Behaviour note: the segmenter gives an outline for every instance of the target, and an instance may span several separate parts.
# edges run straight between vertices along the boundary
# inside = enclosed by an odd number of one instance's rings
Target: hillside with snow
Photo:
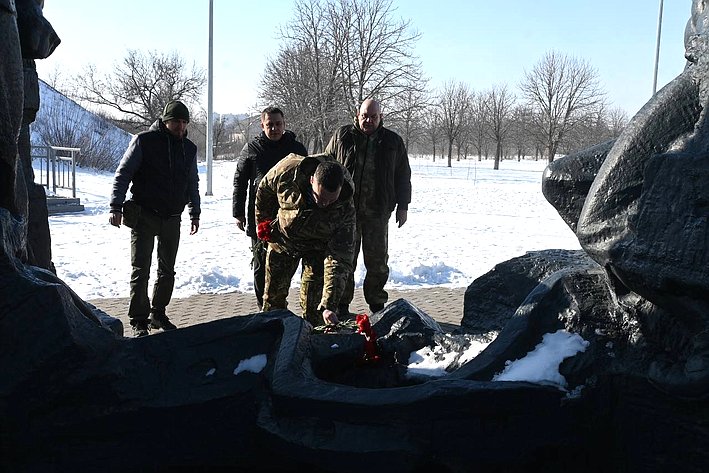
[[[58,146],[76,148],[81,148],[81,158],[78,164],[100,170],[115,170],[123,153],[128,145],[132,135],[114,125],[108,120],[86,109],[61,93],[43,81],[39,79],[40,99],[40,107],[35,120],[31,125],[31,146]]]

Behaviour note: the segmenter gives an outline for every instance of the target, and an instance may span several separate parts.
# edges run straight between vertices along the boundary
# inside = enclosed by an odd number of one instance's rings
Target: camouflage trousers
[[[301,258],[274,251],[270,245],[266,253],[265,276],[265,284],[263,298],[263,311],[287,308],[287,300],[292,278],[296,271]],[[310,253],[302,255],[302,269],[300,295],[300,304],[302,316],[314,326],[323,325],[322,312],[317,310],[322,298],[324,267],[324,254],[318,253]]]
[[[388,293],[383,289],[389,277],[388,256],[388,224],[391,214],[387,213],[383,215],[357,215],[356,224],[354,258],[352,266],[353,270],[348,278],[340,304],[341,307],[348,306],[352,301],[354,294],[354,273],[357,267],[357,260],[361,248],[366,273],[363,285],[363,291],[364,297],[371,310],[378,309],[388,301]]]

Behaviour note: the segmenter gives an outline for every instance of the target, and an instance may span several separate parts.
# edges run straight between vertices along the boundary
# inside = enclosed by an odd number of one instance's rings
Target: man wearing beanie
[[[176,328],[166,315],[165,310],[170,301],[174,285],[175,273],[174,268],[180,237],[181,214],[187,204],[191,222],[190,235],[197,233],[199,227],[200,203],[195,143],[186,138],[186,128],[189,121],[189,110],[182,102],[175,100],[166,103],[161,117],[152,124],[148,131],[137,134],[130,143],[115,173],[110,203],[110,224],[119,228],[122,223],[131,228],[131,261],[130,300],[128,313],[134,336],[148,335],[150,328],[168,330]],[[153,249],[156,237],[158,267],[151,300],[148,296],[148,286]],[[130,183],[131,200],[124,201]]]

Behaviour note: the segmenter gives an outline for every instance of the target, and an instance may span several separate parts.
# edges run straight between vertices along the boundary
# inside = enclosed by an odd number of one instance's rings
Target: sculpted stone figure
[[[664,337],[678,337],[674,361],[659,359],[652,367],[651,378],[668,389],[687,394],[709,392],[709,213],[709,124],[706,117],[709,104],[709,41],[705,27],[709,18],[705,0],[694,0],[685,35],[686,57],[689,62],[684,72],[665,87],[635,116],[607,154],[589,191],[578,220],[577,234],[584,250],[624,286],[671,314],[672,319]]]
[[[22,59],[20,51],[20,42],[17,27],[17,13],[14,0],[0,0],[0,56],[2,60],[0,64],[0,207],[4,208],[13,213],[17,214],[17,208],[15,200],[15,181],[17,161],[17,142],[22,116],[23,92]]]
[[[705,111],[707,105],[705,3],[695,0],[687,38],[689,67],[641,110],[618,139],[553,163],[544,177],[544,193],[578,235],[584,250],[543,250],[504,262],[473,282],[466,292],[462,328],[466,335],[497,334],[481,353],[434,381],[400,383],[403,359],[442,335],[437,323],[401,298],[371,318],[381,361],[376,365],[361,365],[365,339],[357,334],[316,334],[309,323],[285,310],[226,318],[139,338],[122,338],[122,328],[78,297],[50,271],[23,263],[16,255],[21,239],[13,190],[17,139],[22,116],[22,65],[14,1],[0,0],[0,177],[0,234],[5,252],[0,257],[0,468],[9,471],[266,471],[411,472],[418,471],[595,472],[599,471],[704,472],[709,461],[709,406],[707,316],[709,229],[709,167]],[[525,358],[547,335],[561,330],[583,337],[587,349],[563,360],[557,368],[567,388],[542,382],[498,381],[495,377],[510,361]]]
[[[27,202],[20,209],[27,223],[27,263],[54,271],[54,266],[51,260],[51,243],[45,190],[43,186],[34,182],[34,173],[31,160],[30,131],[30,124],[34,121],[40,106],[40,95],[35,60],[47,58],[61,42],[50,23],[42,16],[43,0],[17,0],[18,24],[23,62],[24,96],[22,123],[18,143],[19,160],[18,165],[18,175],[24,176],[24,185],[27,195]]]
[[[688,62],[684,71],[654,96],[634,117],[616,140],[574,153],[551,164],[546,171],[543,186],[544,194],[576,233],[584,250],[605,269],[619,296],[619,302],[635,308],[642,303],[639,315],[644,336],[659,352],[648,373],[649,379],[666,391],[685,396],[698,396],[709,393],[709,273],[706,269],[709,264],[709,178],[707,109],[709,105],[709,40],[706,28],[709,14],[705,0],[694,0],[685,33],[685,56]]]
[[[33,60],[48,57],[60,42],[58,37],[47,20],[42,15],[43,0],[0,0],[0,95],[0,205],[17,217],[16,228],[19,233],[15,252],[25,260],[49,269],[51,265],[49,246],[49,233],[43,189],[35,184],[31,163],[29,140],[29,124],[33,121],[39,106],[38,80]],[[38,215],[29,226],[31,235],[42,234],[42,245],[27,244],[27,223],[33,213]],[[33,256],[42,254],[41,261]],[[38,196],[31,200],[28,195]],[[31,237],[29,241],[37,241]]]

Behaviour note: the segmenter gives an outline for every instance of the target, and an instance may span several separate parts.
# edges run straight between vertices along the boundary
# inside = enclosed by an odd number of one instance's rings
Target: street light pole
[[[660,46],[661,33],[663,10],[663,5],[664,1],[660,0],[659,7],[659,11],[657,31],[656,51],[655,60],[654,72],[653,87],[653,96],[656,92],[657,88],[657,80],[659,60]]]
[[[207,187],[205,195],[212,196],[212,171],[213,149],[213,0],[209,0],[209,32],[208,55],[208,85],[207,126],[206,155],[207,165]]]

